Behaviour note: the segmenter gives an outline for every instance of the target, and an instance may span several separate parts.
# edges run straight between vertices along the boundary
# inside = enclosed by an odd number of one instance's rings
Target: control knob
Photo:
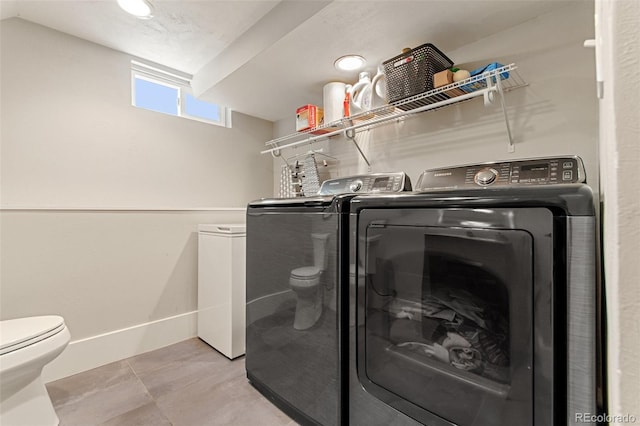
[[[479,185],[484,186],[489,185],[495,181],[498,176],[498,171],[492,168],[484,168],[477,172],[474,177],[474,181]]]
[[[349,185],[349,188],[351,192],[357,192],[361,189],[363,184],[362,181],[358,180],[356,180]]]

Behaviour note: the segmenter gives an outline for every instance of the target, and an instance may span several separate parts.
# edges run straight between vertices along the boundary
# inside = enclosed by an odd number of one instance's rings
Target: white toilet
[[[323,292],[320,283],[320,278],[327,265],[328,255],[326,248],[330,234],[324,234],[314,233],[312,235],[314,262],[314,266],[306,266],[295,269],[291,271],[290,280],[290,286],[295,293],[297,298],[297,302],[294,320],[294,329],[303,330],[310,328],[316,323],[322,314]]]
[[[0,424],[9,426],[58,425],[59,421],[41,377],[42,368],[62,353],[71,338],[62,316],[40,316],[0,321]]]

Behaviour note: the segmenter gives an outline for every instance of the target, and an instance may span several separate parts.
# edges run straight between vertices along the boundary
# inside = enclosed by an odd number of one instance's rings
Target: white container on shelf
[[[359,75],[359,81],[353,85],[350,91],[351,97],[350,114],[353,115],[371,110],[372,91],[373,91],[372,83],[369,72],[361,72]]]
[[[246,226],[242,224],[200,224],[198,230],[198,337],[232,360],[245,353],[245,299],[246,291],[245,274]]]
[[[345,83],[339,82],[330,82],[323,87],[324,125],[338,121],[342,119],[344,115],[343,108],[346,87]]]

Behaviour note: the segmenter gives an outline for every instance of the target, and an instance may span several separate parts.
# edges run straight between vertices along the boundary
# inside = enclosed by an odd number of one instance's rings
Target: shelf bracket
[[[371,165],[369,161],[363,152],[355,139],[355,135],[356,133],[355,129],[351,128],[347,129],[344,133],[346,138],[352,141],[356,148],[358,152],[368,166],[368,170],[370,173],[371,169]]]
[[[487,88],[483,96],[483,99],[485,107],[491,105],[495,101],[496,93],[499,98],[501,107],[503,113],[508,139],[508,152],[511,153],[515,152],[515,148],[512,133],[510,127],[508,115],[506,109],[505,99],[500,74],[494,76],[488,75],[485,80]]]
[[[504,91],[502,87],[501,80],[500,76],[496,76],[496,81],[497,91],[499,95],[501,108],[504,116],[505,123],[508,139],[508,152],[511,153],[515,152],[515,147],[509,121],[509,118],[506,110],[506,106],[504,94]]]
[[[484,106],[486,107],[492,105],[495,99],[495,89],[493,84],[492,83],[491,77],[487,76],[485,80],[486,82],[487,90],[484,92],[483,97]]]

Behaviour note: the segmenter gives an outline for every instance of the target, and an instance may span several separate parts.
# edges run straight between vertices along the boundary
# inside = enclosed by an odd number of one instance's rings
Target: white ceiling
[[[322,86],[330,81],[354,82],[358,72],[339,72],[332,66],[335,58],[351,52],[367,57],[367,70],[375,72],[377,64],[398,54],[403,47],[415,47],[428,41],[446,52],[523,22],[564,5],[564,0],[448,0],[444,1],[424,0],[403,1],[355,0],[316,1],[312,0],[237,0],[233,1],[155,0],[154,19],[139,20],[122,11],[114,0],[0,0],[0,17],[4,19],[15,16],[193,75],[193,89],[196,95],[208,100],[226,105],[240,112],[274,121],[293,116],[297,107],[309,103],[322,103]]]

